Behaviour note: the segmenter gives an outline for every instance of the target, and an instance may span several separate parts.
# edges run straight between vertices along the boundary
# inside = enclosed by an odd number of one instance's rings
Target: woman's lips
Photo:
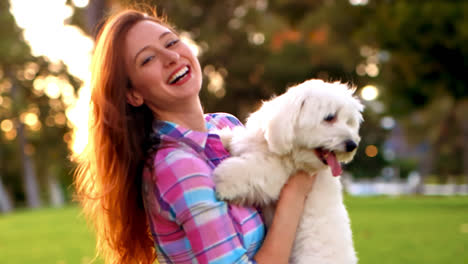
[[[189,79],[190,75],[190,67],[186,65],[180,67],[176,70],[171,75],[168,80],[168,84],[173,85],[179,85],[184,83]]]

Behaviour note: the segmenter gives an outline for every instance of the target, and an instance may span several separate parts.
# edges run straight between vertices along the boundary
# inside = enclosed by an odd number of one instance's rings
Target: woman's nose
[[[176,63],[180,56],[177,52],[170,50],[164,50],[161,54],[163,61],[165,66],[170,66]]]

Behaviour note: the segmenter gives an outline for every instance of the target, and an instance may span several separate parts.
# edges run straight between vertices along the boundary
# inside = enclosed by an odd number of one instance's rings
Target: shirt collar
[[[211,134],[208,132],[202,132],[189,129],[175,123],[168,121],[155,120],[153,123],[153,135],[159,138],[162,142],[166,140],[174,140],[183,142],[198,151],[202,151],[205,147],[208,138]],[[205,123],[208,131],[214,127],[208,121],[206,116]]]

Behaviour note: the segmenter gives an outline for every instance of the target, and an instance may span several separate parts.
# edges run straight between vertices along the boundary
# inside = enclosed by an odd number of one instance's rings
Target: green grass
[[[5,264],[23,264],[28,263],[43,264],[81,264],[88,263],[95,257],[95,241],[85,222],[84,218],[76,207],[67,207],[58,209],[50,208],[31,211],[21,211],[12,213],[8,215],[0,215],[0,263]]]
[[[347,197],[345,201],[351,218],[356,250],[361,263],[398,264],[468,264],[468,197],[464,197],[401,197],[397,198],[381,197]]]
[[[350,213],[356,248],[361,264],[442,264],[468,264],[468,197],[352,197],[346,196],[345,202]],[[44,209],[33,211],[21,211],[6,215],[0,215],[0,263],[5,264],[33,263],[42,264],[81,264],[88,263],[94,256],[94,238],[79,213],[79,209],[75,207],[67,207],[59,209]]]

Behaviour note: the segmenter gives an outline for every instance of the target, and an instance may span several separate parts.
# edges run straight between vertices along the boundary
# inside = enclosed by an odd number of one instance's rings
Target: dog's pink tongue
[[[330,152],[326,158],[327,162],[327,163],[331,168],[333,176],[337,176],[341,175],[342,171],[342,169],[340,164],[338,161],[334,152]]]

